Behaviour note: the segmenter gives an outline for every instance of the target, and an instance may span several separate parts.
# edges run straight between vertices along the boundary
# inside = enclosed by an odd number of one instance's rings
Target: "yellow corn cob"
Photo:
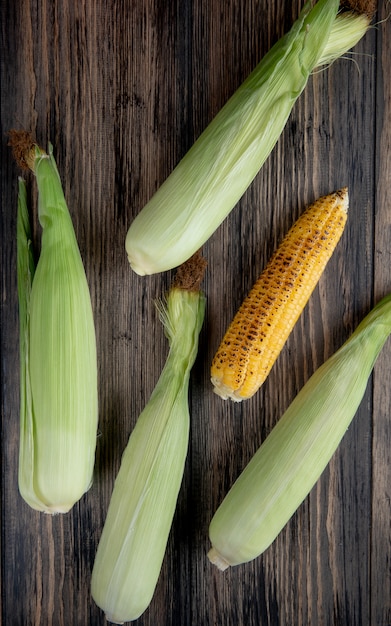
[[[211,377],[215,392],[223,398],[238,401],[251,397],[264,382],[317,283],[342,234],[347,219],[348,199],[348,189],[344,188],[319,199],[307,208],[288,233],[237,312],[220,345],[212,362]]]

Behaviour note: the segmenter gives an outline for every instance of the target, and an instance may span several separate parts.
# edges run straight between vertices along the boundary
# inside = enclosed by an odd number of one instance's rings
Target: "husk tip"
[[[224,571],[230,567],[230,565],[220,554],[216,549],[212,546],[207,555],[210,562],[217,567],[220,571]]]
[[[109,623],[121,625],[124,624],[124,621],[118,621],[118,619],[114,617],[107,613],[106,612],[105,617],[106,621]]]

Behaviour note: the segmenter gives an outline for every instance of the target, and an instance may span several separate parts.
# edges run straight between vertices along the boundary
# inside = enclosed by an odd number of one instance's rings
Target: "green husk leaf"
[[[91,485],[95,455],[98,412],[96,347],[94,324],[89,290],[81,257],[51,147],[48,154],[32,141],[28,133],[11,131],[11,144],[19,164],[32,170],[36,178],[38,189],[38,215],[42,228],[41,253],[34,272],[31,251],[31,236],[28,216],[25,184],[19,183],[18,222],[18,288],[20,315],[21,394],[21,426],[19,460],[19,487],[21,495],[32,508],[49,513],[66,513]]]
[[[337,15],[329,35],[326,45],[318,62],[318,67],[325,65],[329,65],[339,58],[343,57],[350,50],[355,47],[358,42],[362,39],[370,27],[371,20],[371,16],[365,13],[358,13],[355,11],[342,11]]]
[[[44,510],[45,505],[36,495],[33,487],[34,465],[34,447],[32,409],[32,399],[29,375],[29,342],[30,302],[32,283],[35,271],[35,262],[32,247],[31,229],[27,204],[27,193],[25,181],[20,177],[18,187],[17,239],[17,274],[19,307],[20,365],[20,409],[19,480],[24,486],[25,498],[34,509]]]
[[[132,432],[123,455],[111,498],[107,515],[93,567],[91,589],[94,600],[105,612],[108,621],[118,623],[137,619],[147,608],[152,598],[161,568],[183,475],[188,445],[189,427],[188,389],[190,372],[197,354],[199,333],[203,322],[205,309],[205,298],[200,291],[176,285],[171,288],[166,300],[156,303],[170,347],[167,360],[149,401],[140,415]]]

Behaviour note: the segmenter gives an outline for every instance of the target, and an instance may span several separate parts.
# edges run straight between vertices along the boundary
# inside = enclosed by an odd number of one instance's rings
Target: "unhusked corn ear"
[[[391,293],[372,309],[341,348],[319,367],[303,387],[237,479],[215,513],[210,524],[209,534],[212,545],[208,558],[221,569],[250,561],[258,556],[268,548],[312,489],[334,454],[354,417],[366,390],[369,377],[380,353],[391,332]]]
[[[204,244],[237,203],[254,178],[270,153],[283,129],[295,102],[303,90],[324,49],[338,12],[339,0],[320,0],[316,3],[306,2],[292,27],[269,51],[249,76],[222,108],[131,224],[127,234],[125,245],[131,267],[139,274],[151,274],[179,266]]]
[[[199,289],[207,262],[197,253],[180,268],[170,289],[165,303],[158,303],[160,315],[170,347],[165,365],[151,396],[139,417],[124,451],[108,509],[107,516],[99,543],[91,578],[91,591],[94,602],[104,610],[108,622],[121,623],[136,620],[147,608],[151,601],[160,572],[182,480],[188,445],[190,420],[188,394],[190,372],[197,354],[199,333],[203,322],[205,310],[205,297]]]
[[[43,231],[40,257],[35,268],[32,256],[30,228],[25,183],[20,179],[17,228],[18,288],[20,323],[20,435],[18,484],[21,495],[32,508],[49,513],[66,513],[91,485],[95,455],[98,412],[97,365],[94,322],[88,285],[71,219],[63,193],[60,179],[51,150],[47,153],[34,143],[29,135],[23,131],[12,131],[10,141],[19,164],[32,170],[36,178],[39,196],[38,215]]]
[[[306,209],[290,230],[243,302],[234,318],[223,339],[212,362],[211,371],[211,380],[214,386],[214,391],[224,399],[230,398],[236,402],[253,396],[265,380],[316,285],[342,234],[347,220],[348,200],[348,189],[344,188],[336,192],[320,198]]]

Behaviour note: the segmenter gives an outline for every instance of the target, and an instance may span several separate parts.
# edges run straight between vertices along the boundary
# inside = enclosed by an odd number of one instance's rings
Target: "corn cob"
[[[223,500],[212,519],[209,531],[212,547],[208,555],[210,560],[222,570],[254,559],[267,549],[306,497],[321,475],[343,438],[360,404],[366,389],[368,380],[378,356],[391,331],[391,293],[367,315],[344,345],[321,366],[307,382],[245,468]]]
[[[32,508],[49,513],[66,513],[91,485],[95,455],[98,410],[95,332],[89,290],[78,246],[54,158],[34,143],[29,134],[22,131],[11,131],[10,142],[19,165],[34,172],[38,186],[39,200],[38,209],[40,222],[43,228],[41,252],[36,268],[31,249],[31,236],[25,182],[19,179],[17,234],[18,288],[20,327],[20,437],[18,482],[21,495]]]
[[[97,605],[104,610],[108,621],[118,623],[137,619],[146,609],[151,601],[161,568],[183,474],[188,445],[189,423],[188,389],[190,372],[197,353],[199,333],[203,322],[205,307],[205,297],[198,288],[205,269],[205,261],[198,254],[178,269],[174,283],[170,289],[166,303],[158,303],[160,317],[169,341],[170,348],[166,363],[150,399],[138,419],[122,457],[120,469],[116,479],[93,568],[91,585],[92,595]]]
[[[268,157],[283,130],[295,103],[304,89],[313,69],[331,63],[354,46],[369,28],[372,16],[356,11],[338,12],[339,0],[320,0],[316,3],[306,2],[298,18],[287,33],[272,47],[249,76],[226,103],[130,225],[125,244],[129,261],[134,271],[142,275],[164,271],[180,265],[206,242],[238,202]]]
[[[214,386],[214,391],[224,399],[230,398],[236,402],[252,397],[264,382],[317,283],[342,234],[347,219],[348,199],[348,189],[344,188],[339,191],[319,199],[307,208],[288,233],[237,312],[220,345],[212,362],[211,371],[211,380]]]

